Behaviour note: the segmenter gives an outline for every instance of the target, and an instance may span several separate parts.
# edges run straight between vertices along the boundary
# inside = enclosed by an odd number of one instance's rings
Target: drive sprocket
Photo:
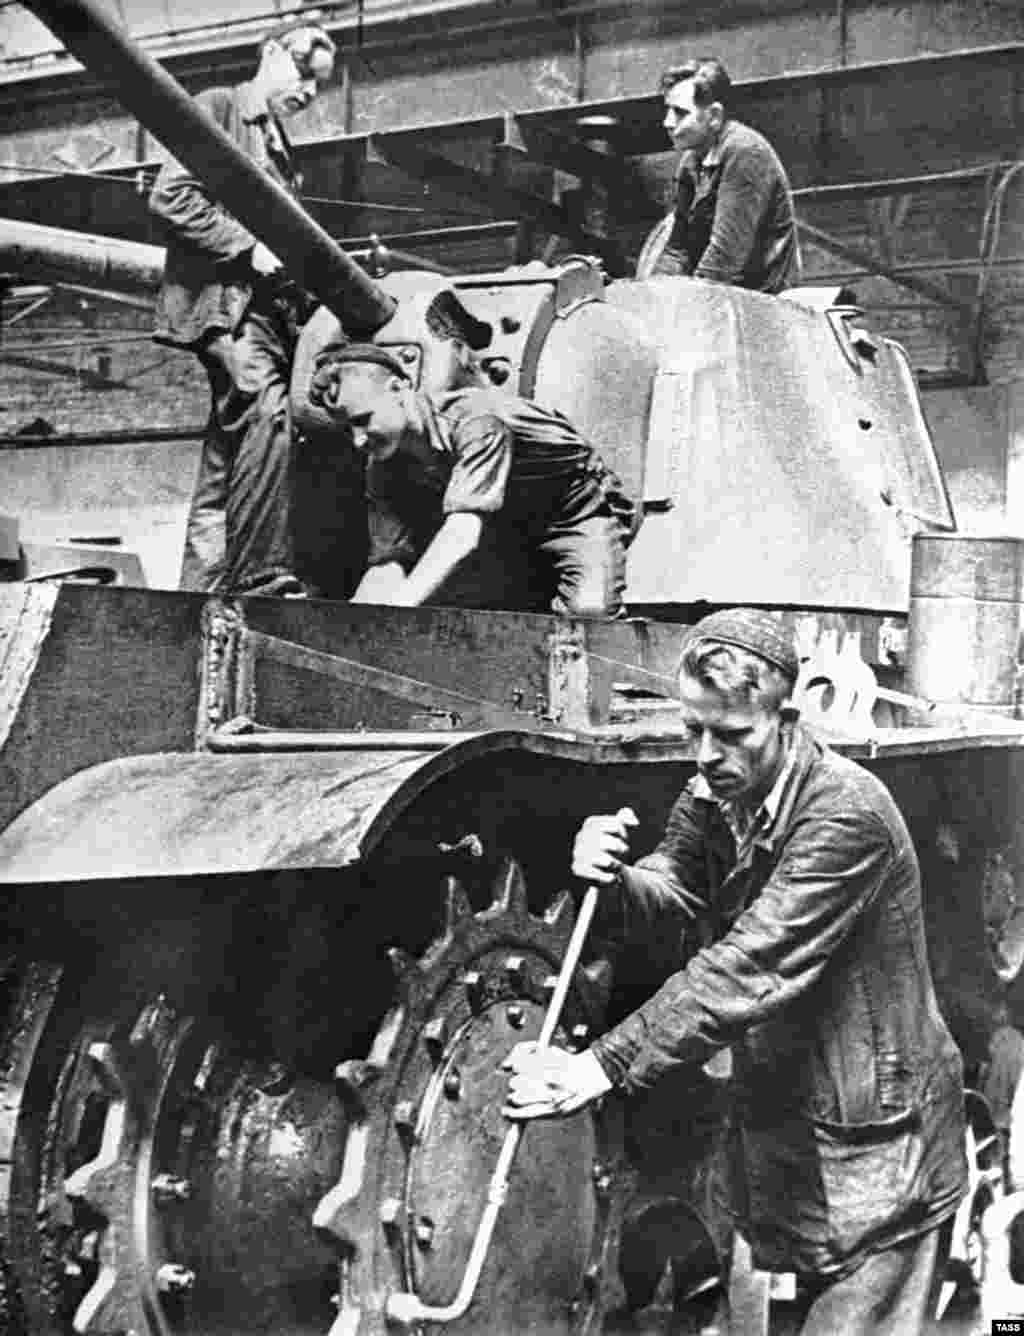
[[[398,999],[381,1026],[366,1059],[341,1062],[336,1076],[351,1119],[341,1179],[319,1204],[314,1224],[337,1242],[340,1258],[339,1312],[331,1336],[378,1336],[387,1329],[386,1304],[391,1293],[412,1294],[431,1308],[448,1304],[460,1285],[499,1149],[509,1125],[501,1113],[508,1079],[500,1064],[518,1041],[536,1039],[575,920],[570,895],[561,896],[542,917],[530,913],[520,865],[507,859],[495,874],[489,906],[474,914],[461,881],[446,878],[444,930],[419,961],[392,951]],[[539,1121],[528,1125],[472,1305],[464,1316],[448,1324],[451,1332],[511,1336],[596,1332],[606,1306],[619,1299],[617,1251],[626,1176],[617,1107],[610,1101],[566,1119]],[[600,1025],[604,1002],[601,968],[578,969],[553,1043],[574,1049],[584,1045]]]

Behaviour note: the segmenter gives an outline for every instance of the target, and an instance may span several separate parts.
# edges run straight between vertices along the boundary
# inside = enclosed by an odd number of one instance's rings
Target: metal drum
[[[1018,677],[1024,583],[1024,538],[1009,536],[971,536],[943,533],[914,536],[911,569],[907,674],[909,691],[941,703],[960,705],[1015,716],[1019,707]]]

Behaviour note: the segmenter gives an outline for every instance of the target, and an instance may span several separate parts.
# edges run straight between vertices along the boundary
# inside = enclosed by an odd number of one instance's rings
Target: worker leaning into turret
[[[679,681],[682,719],[692,739],[697,774],[679,796],[657,849],[633,863],[629,850],[636,818],[630,809],[586,819],[575,840],[572,871],[599,889],[605,937],[643,945],[664,982],[650,998],[581,1053],[519,1044],[505,1064],[512,1072],[507,1113],[514,1118],[568,1115],[613,1090],[629,1097],[732,1049],[731,1123],[726,1135],[728,1199],[739,1239],[735,1254],[765,1271],[796,1272],[803,1304],[801,1336],[915,1336],[933,1313],[956,1208],[967,1184],[961,1058],[938,1007],[926,952],[919,867],[908,830],[890,794],[878,777],[819,743],[799,722],[791,697],[799,666],[792,639],[773,615],[749,608],[713,613],[690,629],[683,644]]]
[[[301,594],[307,591],[296,576],[292,534],[292,423],[288,389],[298,329],[312,311],[311,299],[286,281],[279,258],[219,204],[210,186],[172,158],[161,169],[150,197],[150,208],[166,228],[168,243],[164,279],[158,300],[154,339],[191,350],[205,366],[211,390],[211,409],[187,525],[181,588],[239,593]],[[297,194],[298,183],[283,122],[308,106],[334,73],[335,43],[320,27],[294,22],[265,36],[255,77],[239,86],[207,89],[196,98],[223,130],[280,185]]]
[[[660,82],[665,106],[663,125],[674,146],[681,152],[675,176],[675,198],[667,244],[651,270],[653,274],[684,275],[776,294],[799,279],[799,255],[792,193],[784,166],[769,142],[762,135],[730,115],[731,79],[722,62],[709,56],[666,71]]]
[[[350,343],[323,350],[309,397],[336,417],[365,461],[365,486],[370,538],[369,562],[352,601],[408,607],[451,600],[453,580],[486,551],[490,557],[491,584],[475,590],[475,606],[524,606],[507,598],[507,585],[493,583],[508,575],[513,589],[541,589],[546,605],[556,612],[575,615],[615,615],[621,611],[625,581],[626,549],[634,530],[634,509],[614,475],[567,419],[532,402],[491,389],[469,387],[438,395],[416,390],[401,362],[380,346]]]

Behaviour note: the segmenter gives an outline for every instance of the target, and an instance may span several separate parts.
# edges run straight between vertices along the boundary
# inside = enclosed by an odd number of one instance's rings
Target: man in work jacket
[[[675,176],[676,193],[670,231],[663,251],[652,271],[656,274],[681,274],[774,294],[795,283],[799,277],[799,257],[793,201],[785,168],[770,143],[760,133],[729,115],[731,80],[723,64],[713,57],[668,70],[660,79],[665,108],[663,124],[672,142],[681,153]]]
[[[220,204],[211,187],[172,158],[161,169],[149,200],[151,211],[162,221],[168,240],[164,278],[157,305],[155,340],[192,351],[204,365],[210,383],[211,410],[187,525],[181,588],[241,593],[299,594],[306,591],[296,575],[292,529],[292,424],[288,390],[298,328],[313,308],[304,294],[285,282],[280,259]],[[276,28],[261,42],[259,67],[253,79],[236,87],[207,89],[196,98],[220,127],[274,180],[296,194],[298,183],[282,121],[308,106],[333,73],[335,44],[321,28],[305,22]]]
[[[772,614],[742,608],[705,617],[685,637],[680,672],[681,707],[699,773],[678,798],[658,848],[631,866],[627,863],[633,812],[588,818],[575,839],[573,871],[602,890],[606,934],[626,940],[679,943],[679,967],[648,1000],[579,1055],[521,1044],[507,1060],[512,1076],[507,1113],[518,1118],[568,1114],[615,1088],[627,1096],[728,1046],[733,1054],[733,1112],[727,1138],[729,1211],[756,1268],[797,1274],[805,1307],[803,1336],[869,1332],[905,1336],[922,1330],[943,1270],[951,1219],[966,1186],[961,1059],[938,1008],[926,954],[918,863],[905,823],[887,789],[873,774],[819,744],[797,721],[790,700],[799,664],[791,640]]]
[[[493,577],[504,580],[510,567],[524,567],[518,587],[539,588],[552,611],[576,615],[614,615],[620,610],[625,581],[626,547],[633,533],[633,507],[589,444],[563,416],[520,398],[477,386],[435,396],[414,389],[402,364],[383,347],[354,343],[323,350],[310,398],[327,409],[348,434],[356,451],[364,457],[370,543],[368,566],[352,600],[405,607],[447,601],[453,577],[486,547],[491,557],[491,584],[478,589],[477,606],[520,606],[504,599]]]

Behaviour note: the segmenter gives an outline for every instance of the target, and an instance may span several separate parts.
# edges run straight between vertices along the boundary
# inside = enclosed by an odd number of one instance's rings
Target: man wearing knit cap
[[[688,1068],[695,1072],[717,1052],[731,1048],[733,1111],[726,1137],[728,1197],[740,1255],[761,1270],[797,1273],[804,1336],[921,1332],[931,1312],[944,1267],[952,1218],[966,1185],[961,1058],[939,1012],[926,956],[918,864],[906,826],[886,787],[873,774],[820,744],[800,725],[791,697],[799,665],[792,641],[776,617],[742,608],[707,616],[686,634],[679,669],[680,706],[698,771],[674,805],[656,850],[631,863],[632,810],[587,819],[575,837],[573,873],[602,889],[603,930],[609,939],[648,944],[652,967],[669,952],[658,991],[579,1055],[522,1044],[508,1057],[510,1118],[569,1115],[612,1089],[627,1097]]]
[[[568,420],[525,399],[482,388],[462,388],[439,396],[415,390],[403,365],[385,349],[371,344],[348,344],[324,350],[311,384],[310,399],[333,415],[364,459],[370,542],[368,566],[352,601],[407,606],[453,601],[453,580],[476,561],[487,577],[471,598],[479,606],[523,606],[501,587],[511,573],[520,590],[529,577],[551,610],[576,615],[613,615],[620,610],[625,581],[625,548],[632,534],[633,510],[618,482]],[[492,562],[489,569],[478,560],[484,550]]]

